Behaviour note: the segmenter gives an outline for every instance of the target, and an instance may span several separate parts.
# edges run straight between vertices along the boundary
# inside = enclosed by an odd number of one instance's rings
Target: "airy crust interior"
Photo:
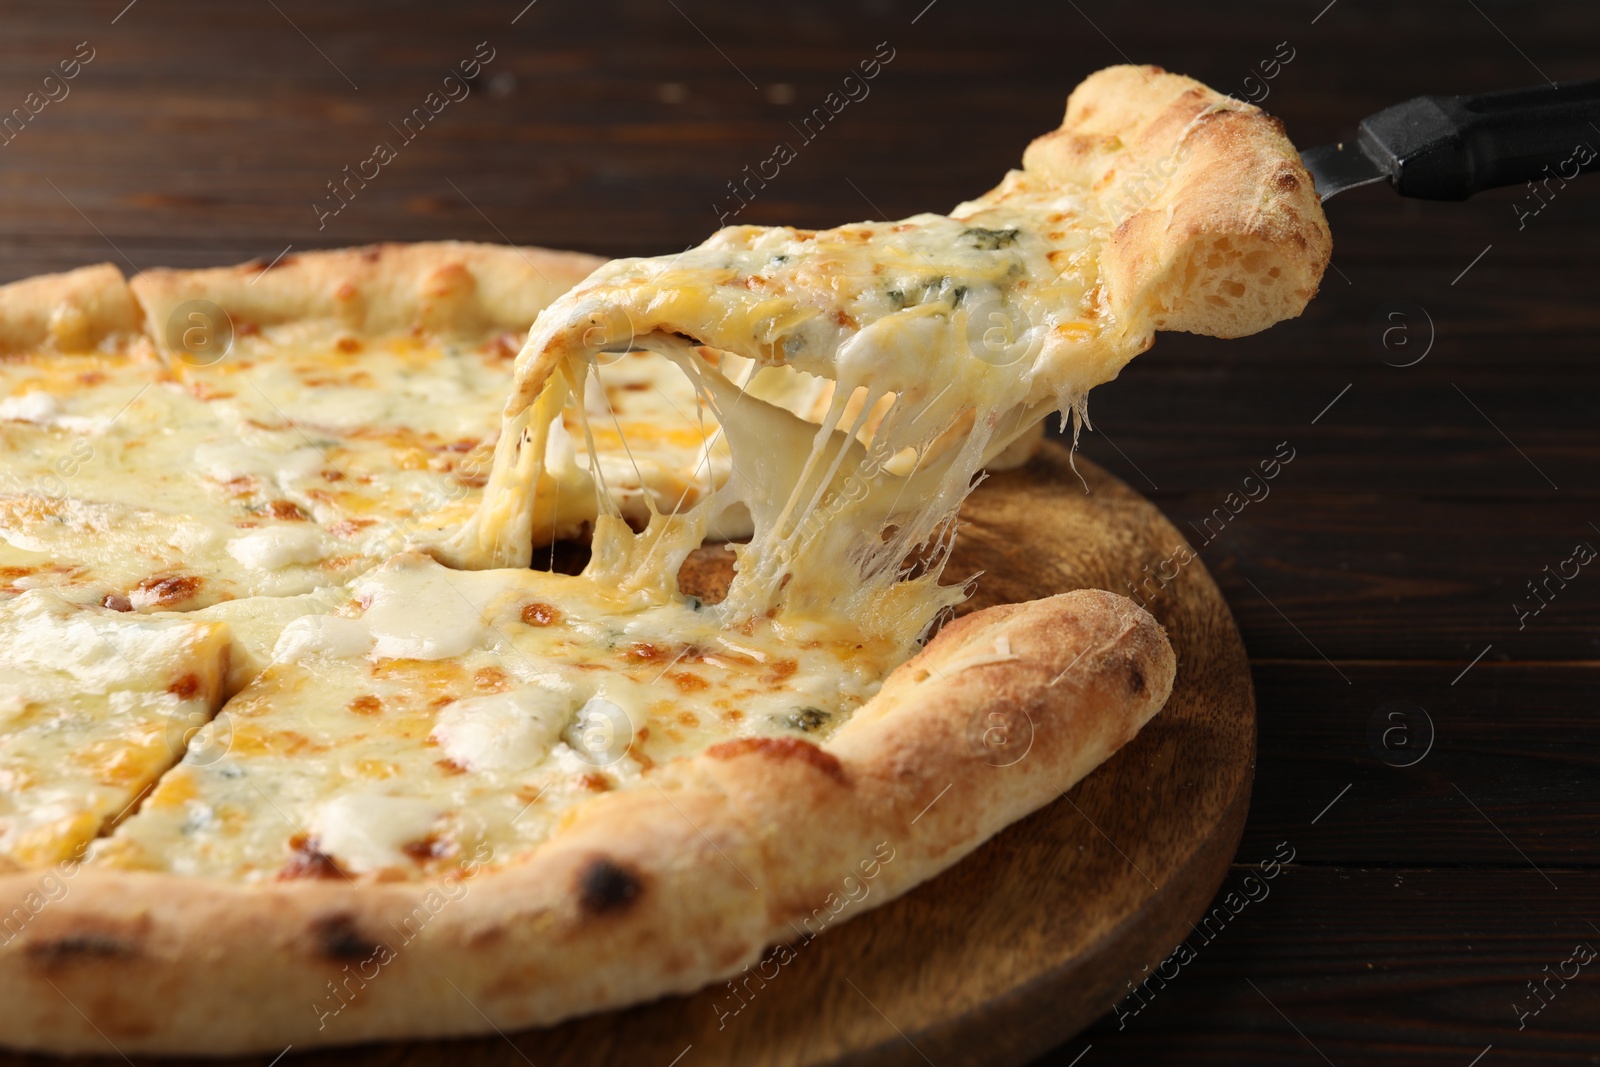
[[[1119,223],[1101,261],[1111,303],[1121,315],[1147,315],[1158,329],[1230,338],[1251,334],[1300,313],[1315,293],[1331,256],[1331,235],[1310,177],[1278,120],[1259,109],[1153,65],[1105,68],[1086,79],[1070,95],[1062,127],[1035,140],[1024,153],[1023,167],[982,198],[956,211],[994,204],[1033,184],[1078,184],[1096,189],[1118,209]]]

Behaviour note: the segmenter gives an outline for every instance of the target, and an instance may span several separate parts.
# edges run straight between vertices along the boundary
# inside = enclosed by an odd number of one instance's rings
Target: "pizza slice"
[[[1312,296],[1329,257],[1330,237],[1314,191],[1281,127],[1260,110],[1158,68],[1118,67],[1095,74],[1072,94],[1062,128],[1037,140],[1001,186],[951,213],[817,231],[733,226],[676,257],[614,260],[545,310],[518,357],[514,387],[486,492],[473,519],[435,551],[448,562],[467,567],[525,565],[549,495],[547,426],[614,350],[647,346],[675,361],[696,385],[731,444],[732,477],[702,508],[708,528],[742,509],[749,512],[753,539],[741,550],[736,612],[763,612],[783,601],[856,611],[889,594],[920,545],[927,604],[900,619],[919,626],[948,601],[934,589],[942,535],[980,468],[1028,435],[1048,412],[1086,420],[1088,392],[1149,346],[1158,328],[1242,335],[1298,313]],[[815,422],[796,419],[761,395],[764,375],[779,396],[810,396]],[[637,536],[603,517],[597,541]],[[856,515],[850,522],[817,521],[831,509]],[[850,560],[849,589],[840,586],[838,562]],[[814,569],[789,565],[802,557],[823,561]]]
[[[207,723],[221,702],[230,641],[226,627],[215,623],[131,618],[69,604],[47,590],[35,589],[0,604],[0,826],[0,870],[44,866],[77,858],[108,822],[131,810],[148,788],[190,749],[194,733]]]

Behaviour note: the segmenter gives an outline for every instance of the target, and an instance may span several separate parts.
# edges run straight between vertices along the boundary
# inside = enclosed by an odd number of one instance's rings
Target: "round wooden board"
[[[865,912],[808,943],[764,986],[752,980],[741,1011],[725,985],[536,1031],[477,1039],[329,1049],[298,1057],[300,1064],[419,1064],[662,1067],[936,1064],[940,1067],[1019,1064],[1063,1041],[1109,1010],[1138,978],[1180,942],[1214,895],[1238,846],[1248,805],[1255,753],[1254,697],[1246,655],[1224,599],[1197,558],[1161,589],[1153,577],[1186,541],[1151,503],[1091,463],[1049,443],[1026,468],[992,476],[968,499],[949,577],[984,572],[965,611],[1089,586],[1123,592],[1145,579],[1146,606],[1165,624],[1178,656],[1178,676],[1168,705],[1136,739],[1067,794],[999,834],[954,868],[890,904]],[[0,1055],[0,1066],[57,1060]]]

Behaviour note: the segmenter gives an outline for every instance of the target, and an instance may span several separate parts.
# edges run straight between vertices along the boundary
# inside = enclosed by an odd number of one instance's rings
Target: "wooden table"
[[[1600,949],[1600,566],[1530,594],[1584,542],[1600,547],[1599,177],[1531,197],[1525,188],[1454,204],[1404,203],[1382,189],[1358,190],[1329,205],[1337,252],[1322,293],[1302,319],[1240,342],[1169,336],[1096,395],[1083,451],[1148,494],[1187,530],[1232,603],[1253,659],[1261,719],[1255,800],[1232,882],[1287,841],[1296,861],[1139,1012],[1109,1017],[1044,1061],[1065,1064],[1592,1064],[1600,1061],[1600,963],[1535,999],[1527,984],[1559,970],[1581,941]],[[775,5],[648,0],[605,7],[568,0],[366,6],[282,0],[223,5],[103,0],[7,13],[0,28],[0,111],[45,87],[56,96],[0,145],[0,271],[7,279],[109,258],[125,267],[203,265],[383,239],[504,239],[615,254],[668,253],[703,238],[737,202],[728,190],[786,142],[795,153],[736,219],[814,225],[944,208],[993,184],[1031,136],[1057,124],[1066,92],[1089,70],[1129,58],[1158,63],[1265,102],[1303,145],[1339,138],[1363,115],[1418,93],[1480,90],[1600,75],[1600,13],[1591,2],[1296,0],[1292,3],[1002,5],[964,0]],[[461,61],[491,53],[465,96],[398,130]],[[800,121],[877,52],[878,75],[821,128]],[[396,153],[335,215],[327,186],[369,159],[380,141]],[[1292,449],[1293,460],[1236,515],[1226,502],[1261,462]],[[46,73],[78,56],[77,77],[43,86]]]

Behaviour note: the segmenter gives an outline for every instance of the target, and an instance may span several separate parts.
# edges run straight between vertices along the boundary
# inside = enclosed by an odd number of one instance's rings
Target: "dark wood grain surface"
[[[1600,176],[1553,189],[1536,216],[1527,189],[1497,191],[1460,204],[1403,203],[1380,187],[1332,201],[1336,265],[1304,318],[1241,342],[1168,336],[1095,396],[1083,451],[1156,501],[1191,538],[1231,602],[1255,665],[1260,715],[1259,774],[1236,877],[1286,839],[1298,850],[1293,867],[1146,1004],[1125,1004],[1044,1062],[1067,1064],[1600,1064],[1600,965],[1529,992],[1585,942],[1600,949],[1600,573],[1592,564],[1538,605],[1527,590],[1586,541],[1600,547]],[[1264,101],[1301,145],[1338,139],[1363,115],[1418,93],[1471,91],[1600,76],[1600,11],[1591,0],[1492,0],[997,4],[969,0],[767,5],[656,0],[610,5],[563,0],[368,5],[256,0],[230,5],[104,2],[3,6],[0,27],[0,115],[11,112],[85,41],[94,58],[0,149],[0,275],[10,278],[107,259],[133,267],[212,264],[382,239],[505,239],[614,254],[669,253],[706,236],[732,201],[727,186],[788,142],[796,153],[737,220],[817,225],[945,208],[990,186],[1032,136],[1057,124],[1065,94],[1089,70],[1126,59],[1154,62]],[[794,127],[884,41],[894,52],[869,89],[808,141]],[[464,99],[449,103],[409,142],[393,129],[485,41],[495,51]],[[396,158],[321,227],[315,205],[382,140]],[[1263,499],[1204,525],[1282,441],[1295,451]],[[1263,83],[1260,64],[1292,49],[1294,58]]]

